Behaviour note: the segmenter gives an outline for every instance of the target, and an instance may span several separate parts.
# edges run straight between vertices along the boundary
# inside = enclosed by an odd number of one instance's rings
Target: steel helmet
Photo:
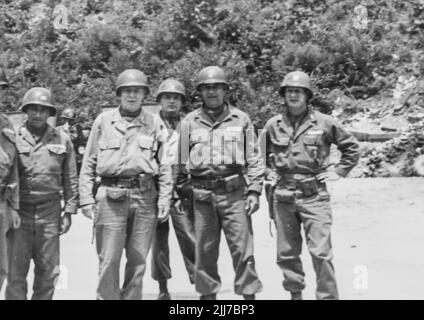
[[[116,95],[120,97],[120,89],[124,87],[135,86],[140,86],[144,87],[147,91],[147,95],[149,92],[148,83],[147,78],[145,74],[139,70],[135,69],[128,69],[119,74],[119,75],[117,79],[116,88]]]
[[[65,108],[60,117],[63,118],[73,120],[77,117],[76,116],[75,111],[71,108]]]
[[[8,87],[9,85],[9,83],[6,77],[6,75],[3,69],[3,68],[0,67],[0,87]]]
[[[310,77],[306,73],[299,71],[295,71],[287,74],[281,83],[279,92],[283,97],[285,88],[290,86],[291,87],[300,87],[308,90],[309,94],[310,94],[310,98],[312,98],[313,94],[312,86]]]
[[[200,89],[199,87],[203,84],[213,84],[218,83],[225,84],[228,88],[228,82],[224,70],[217,66],[210,66],[203,68],[199,73],[197,79],[196,87],[198,91]]]
[[[159,102],[161,93],[173,93],[180,94],[182,97],[184,102],[185,98],[185,88],[183,84],[179,81],[174,79],[167,79],[161,83],[157,91],[156,97],[156,101]]]
[[[45,88],[39,87],[34,87],[26,92],[24,96],[22,104],[19,111],[26,112],[27,106],[32,105],[39,105],[44,106],[49,108],[50,112],[50,116],[55,116],[57,111],[52,102],[52,96],[51,91]]]

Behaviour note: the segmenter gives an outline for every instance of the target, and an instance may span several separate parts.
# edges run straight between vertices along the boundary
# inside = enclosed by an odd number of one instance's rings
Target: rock
[[[424,155],[420,155],[415,159],[413,167],[414,167],[416,173],[420,176],[424,176]]]
[[[395,132],[399,129],[396,128],[383,126],[381,128],[382,131],[391,132]]]

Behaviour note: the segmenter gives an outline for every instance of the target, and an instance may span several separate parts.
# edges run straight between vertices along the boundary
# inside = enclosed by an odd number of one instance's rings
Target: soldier
[[[163,123],[158,116],[142,111],[141,104],[149,92],[146,75],[139,70],[129,69],[121,73],[117,80],[116,94],[122,102],[119,107],[100,114],[93,124],[83,161],[80,178],[80,202],[84,216],[94,219],[96,244],[99,261],[99,281],[97,291],[97,299],[127,299],[138,300],[142,298],[142,280],[145,272],[147,256],[151,246],[157,221],[167,220],[172,192],[172,182],[171,165],[159,162],[159,154],[165,141]],[[121,256],[125,247],[127,260],[123,288],[119,289],[119,269]],[[92,192],[96,176],[102,180],[96,194]]]
[[[331,261],[333,257],[330,233],[332,215],[326,181],[336,180],[347,175],[350,170],[356,165],[359,157],[357,140],[333,118],[312,109],[307,105],[313,95],[310,77],[302,72],[295,71],[287,74],[279,88],[286,105],[285,111],[269,120],[265,127],[265,134],[261,137],[266,140],[267,179],[276,181],[272,205],[274,212],[270,215],[274,217],[277,231],[277,263],[283,272],[284,278],[283,285],[286,291],[290,291],[293,300],[301,300],[304,287],[304,273],[300,257],[302,245],[301,224],[303,225],[309,251],[311,255],[317,279],[316,299],[339,299],[333,265]],[[330,145],[335,143],[342,154],[340,162],[332,169],[329,165]]]
[[[85,143],[83,135],[82,128],[81,124],[76,122],[76,115],[74,110],[70,108],[66,108],[62,113],[60,117],[64,122],[62,125],[57,127],[57,129],[61,130],[67,133],[71,139],[72,143],[73,143],[74,149],[76,155],[77,171],[79,173],[81,168],[82,160],[85,148]]]
[[[17,210],[19,210],[19,193],[18,186],[19,182],[17,160],[17,156],[15,140],[15,135],[12,124],[6,116],[0,113],[0,291],[1,291],[3,283],[7,276],[8,268],[7,234],[10,228],[19,228],[21,222]],[[6,89],[9,85],[3,69],[0,67],[0,92]]]
[[[167,163],[171,163],[174,179],[174,186],[179,166],[178,147],[181,125],[181,109],[185,102],[185,89],[182,83],[173,79],[167,79],[159,86],[156,98],[157,102],[161,105],[160,117],[164,122],[168,132],[166,146],[167,152],[161,156]],[[174,190],[170,213],[178,242],[183,256],[184,261],[189,277],[190,283],[194,284],[194,268],[195,248],[194,225],[194,219],[192,207],[183,205],[191,201],[191,194],[186,194],[183,189]],[[157,225],[155,238],[153,243],[152,256],[152,278],[159,282],[159,292],[158,300],[170,300],[170,296],[167,287],[167,279],[171,279],[171,271],[170,267],[168,239],[169,233],[169,222],[167,220]]]
[[[49,116],[55,116],[56,110],[52,102],[51,92],[47,89],[37,87],[29,90],[24,96],[20,111],[26,112],[28,119],[20,128],[17,135],[18,165],[20,180],[20,207],[19,214],[22,220],[21,228],[11,231],[10,238],[10,258],[8,284],[6,290],[6,300],[27,299],[27,284],[26,279],[32,258],[35,262],[35,272],[32,300],[47,300],[52,299],[57,278],[59,274],[59,236],[67,232],[71,226],[71,215],[76,214],[78,205],[78,183],[73,145],[68,135],[48,125],[47,120]],[[61,216],[62,209],[61,205],[62,191],[65,205]]]
[[[197,88],[203,101],[203,105],[186,116],[183,121],[181,133],[181,151],[183,163],[188,160],[187,167],[191,176],[193,188],[196,245],[195,268],[195,286],[202,299],[215,299],[221,285],[217,267],[221,229],[224,231],[232,257],[235,274],[235,293],[241,295],[246,299],[255,299],[255,294],[263,289],[256,272],[253,251],[253,238],[251,216],[259,207],[259,197],[262,187],[264,171],[264,164],[258,152],[253,126],[247,114],[227,103],[225,98],[229,88],[224,71],[216,66],[210,66],[201,70],[198,75]],[[179,179],[183,181],[185,173],[181,170]],[[248,182],[242,175],[247,170]],[[183,158],[189,155],[189,159]]]

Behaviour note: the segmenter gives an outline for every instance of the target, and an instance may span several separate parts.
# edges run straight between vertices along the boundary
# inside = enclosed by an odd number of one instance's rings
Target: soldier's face
[[[288,106],[289,110],[290,113],[294,115],[299,115],[303,113],[306,109],[307,107],[308,95],[305,89],[300,87],[287,87],[285,90],[284,98],[287,106]]]
[[[203,101],[207,107],[211,109],[215,109],[218,108],[224,104],[225,98],[225,97],[227,90],[226,86],[222,84],[204,84],[200,86],[200,94],[202,98]]]
[[[176,93],[166,93],[166,92],[161,94],[159,102],[161,106],[163,111],[167,113],[173,113],[178,114],[180,111],[183,104],[183,99],[181,95]]]
[[[146,95],[146,90],[142,87],[134,86],[132,87],[125,87],[121,89],[121,104],[124,110],[128,111],[129,112],[134,112],[138,111],[141,107],[141,103],[142,103]]]
[[[26,109],[28,120],[29,125],[37,129],[40,129],[46,126],[48,117],[50,116],[50,111],[47,107],[39,105],[29,105]]]

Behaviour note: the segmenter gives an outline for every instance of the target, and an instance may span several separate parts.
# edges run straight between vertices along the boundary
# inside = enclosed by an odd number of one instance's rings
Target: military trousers
[[[274,193],[273,202],[274,214],[277,233],[277,263],[281,269],[284,277],[283,286],[287,291],[294,292],[301,292],[305,287],[304,279],[305,275],[300,257],[302,250],[302,244],[301,225],[303,224],[307,247],[312,258],[313,265],[316,275],[316,284],[317,282],[316,295],[316,299],[339,299],[334,268],[332,261],[333,255],[331,239],[332,212],[330,205],[329,195],[325,188],[319,190],[318,194],[305,198],[301,196],[295,196],[293,191],[277,187]]]
[[[194,284],[195,243],[194,226],[194,217],[193,213],[186,210],[180,215],[173,206],[170,211],[170,215],[179,245],[188,274],[190,283]],[[156,232],[153,244],[152,253],[152,278],[157,281],[164,281],[171,278],[172,276],[170,265],[169,243],[168,240],[170,227],[169,226],[169,220],[157,224]]]
[[[193,201],[195,225],[196,250],[195,263],[195,285],[196,291],[203,295],[213,294],[219,292],[221,285],[221,281],[218,271],[218,261],[221,230],[223,230],[232,257],[233,267],[235,272],[234,287],[235,293],[239,295],[249,295],[262,291],[262,284],[257,275],[254,258],[253,235],[251,217],[245,213],[245,188],[241,187],[229,193],[224,189],[207,190],[194,187]]]
[[[8,241],[9,249],[9,266],[8,283],[6,289],[6,300],[23,300],[27,299],[27,277],[31,260],[34,260],[34,279],[32,300],[51,300],[54,294],[55,284],[58,278],[60,269],[60,251],[59,234],[61,210],[61,206],[60,199],[34,204],[20,202],[20,207],[19,214],[21,218],[21,225],[19,229],[14,229],[9,231]]]
[[[8,271],[8,261],[7,236],[9,228],[11,223],[10,219],[9,214],[10,207],[7,201],[0,198],[0,291],[2,290],[3,284],[7,277]]]
[[[147,256],[151,246],[157,222],[157,201],[158,193],[155,186],[144,192],[137,188],[121,188],[109,187],[101,185],[96,195],[97,205],[97,211],[94,220],[95,227],[96,247],[99,260],[99,278],[97,290],[97,300],[140,300],[142,296],[142,282],[146,267]],[[121,257],[125,248],[126,260],[124,282],[121,290],[119,275]]]

